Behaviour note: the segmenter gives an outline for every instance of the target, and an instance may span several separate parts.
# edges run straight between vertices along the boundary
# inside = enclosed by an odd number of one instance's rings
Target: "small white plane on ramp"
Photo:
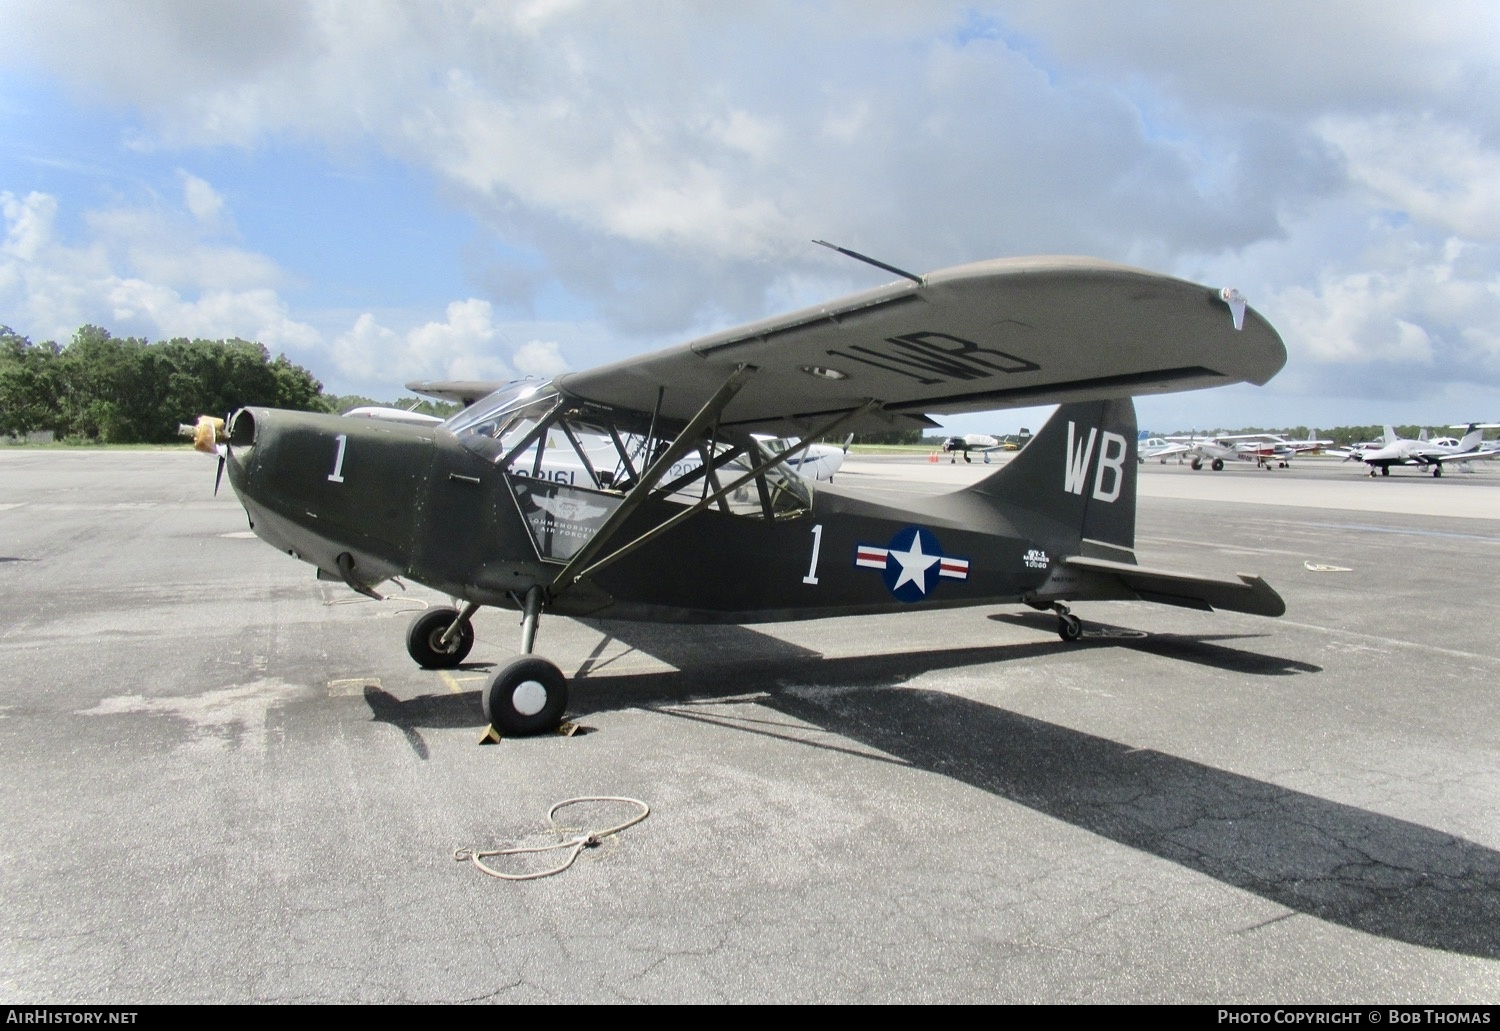
[[[805,479],[832,483],[835,474],[840,469],[854,435],[847,435],[842,446],[829,444],[811,444],[799,449],[799,442],[796,438],[774,437],[756,434],[752,436],[772,453],[789,455],[785,461]]]
[[[1179,465],[1190,449],[1187,444],[1152,435],[1147,431],[1140,431],[1137,443],[1137,462],[1143,464],[1147,459],[1156,458],[1164,465],[1168,457],[1178,457]]]
[[[1432,477],[1440,477],[1445,463],[1500,457],[1500,451],[1482,450],[1483,432],[1477,424],[1470,424],[1463,438],[1453,445],[1433,441],[1399,438],[1392,426],[1386,425],[1383,443],[1378,447],[1352,451],[1348,458],[1362,462],[1369,467],[1369,476],[1389,476],[1390,466],[1412,464],[1431,471]]]

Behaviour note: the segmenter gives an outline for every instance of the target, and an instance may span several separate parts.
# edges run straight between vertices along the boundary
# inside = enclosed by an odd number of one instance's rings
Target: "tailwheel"
[[[467,614],[462,618],[457,631],[451,635],[446,643],[443,639],[460,615],[459,611],[448,606],[425,610],[412,621],[407,634],[408,653],[419,666],[429,669],[454,669],[467,657],[475,641],[475,634]]]
[[[1058,633],[1062,641],[1071,643],[1081,639],[1083,632],[1083,624],[1076,616],[1072,615],[1066,606],[1054,605],[1059,620]]]
[[[567,680],[560,670],[549,661],[533,655],[521,655],[501,668],[491,679],[482,696],[484,714],[491,725],[503,735],[520,736],[544,733],[554,730],[560,725],[568,700]]]

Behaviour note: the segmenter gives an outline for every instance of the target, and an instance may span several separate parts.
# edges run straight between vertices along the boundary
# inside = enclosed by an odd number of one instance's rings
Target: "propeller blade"
[[[214,496],[217,495],[220,485],[226,462],[226,456],[222,451],[218,457],[218,461],[214,489]]]

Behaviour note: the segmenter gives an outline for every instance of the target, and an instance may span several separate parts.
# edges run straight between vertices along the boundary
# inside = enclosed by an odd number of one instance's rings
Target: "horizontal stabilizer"
[[[1238,573],[1239,582],[1230,581],[1146,568],[1127,563],[1073,555],[1065,560],[1069,566],[1113,575],[1142,600],[1205,610],[1225,610],[1272,617],[1282,616],[1286,610],[1284,600],[1262,578]]]

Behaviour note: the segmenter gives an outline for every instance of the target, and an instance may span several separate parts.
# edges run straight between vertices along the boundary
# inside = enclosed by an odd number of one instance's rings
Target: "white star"
[[[915,583],[922,595],[926,593],[925,574],[928,569],[939,561],[940,555],[925,555],[921,549],[920,533],[916,533],[909,550],[904,552],[893,550],[889,551],[889,557],[895,559],[901,565],[901,571],[891,591],[897,590],[907,582]]]

